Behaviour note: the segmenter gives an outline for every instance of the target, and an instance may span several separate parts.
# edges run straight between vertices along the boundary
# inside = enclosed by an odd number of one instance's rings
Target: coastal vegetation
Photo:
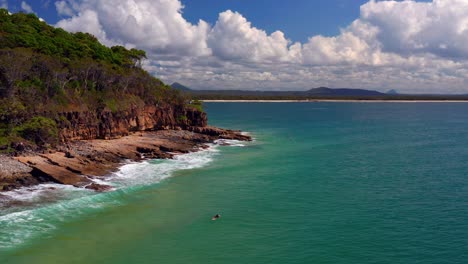
[[[128,49],[122,46],[107,47],[100,43],[93,35],[86,33],[70,33],[60,28],[55,28],[40,20],[36,15],[20,13],[11,14],[5,9],[0,9],[0,151],[8,152],[16,142],[23,141],[38,147],[48,147],[57,144],[59,138],[60,126],[68,122],[62,113],[73,112],[91,112],[95,113],[110,112],[116,114],[151,105],[162,108],[181,109],[192,107],[202,111],[200,103],[189,105],[189,99],[178,91],[165,84],[141,68],[142,61],[147,57],[145,51],[136,49]]]

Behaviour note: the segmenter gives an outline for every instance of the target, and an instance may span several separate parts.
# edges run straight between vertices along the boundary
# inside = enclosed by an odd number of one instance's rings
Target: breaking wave
[[[93,191],[75,187],[56,184],[44,184],[33,187],[26,187],[18,190],[2,193],[0,197],[0,249],[8,249],[22,244],[34,237],[40,235],[45,235],[53,231],[60,224],[88,214],[96,213],[104,208],[121,204],[125,196],[145,186],[156,184],[167,178],[173,176],[176,171],[201,168],[209,164],[219,152],[217,145],[211,145],[210,148],[197,152],[180,155],[171,160],[150,160],[142,162],[132,162],[122,166],[119,170],[108,177],[100,179],[92,179],[97,183],[113,186],[114,191],[97,194]]]

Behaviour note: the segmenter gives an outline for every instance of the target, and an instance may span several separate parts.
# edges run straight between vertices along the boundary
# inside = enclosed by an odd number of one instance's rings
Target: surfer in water
[[[214,221],[220,218],[222,216],[219,214],[217,214],[213,216],[212,219]]]

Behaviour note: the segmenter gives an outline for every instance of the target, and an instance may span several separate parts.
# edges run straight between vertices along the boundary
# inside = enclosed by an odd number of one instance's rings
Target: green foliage
[[[177,121],[182,122],[184,122],[188,120],[188,118],[184,115],[180,115],[179,117],[178,115]]]
[[[196,100],[192,100],[188,106],[196,109],[201,112],[203,112],[203,106],[202,101]]]
[[[57,124],[54,120],[44,117],[40,116],[36,116],[19,126],[15,128],[15,132],[23,138],[35,143],[39,146],[51,145],[52,147],[58,143],[58,129]]]
[[[106,107],[110,109],[114,113],[118,111],[117,103],[115,99],[114,98],[110,98],[106,100],[105,101],[104,103]]]
[[[3,147],[7,148],[9,146],[10,142],[8,138],[4,136],[0,136],[0,148],[4,148]]]
[[[62,113],[88,111],[97,113],[101,111],[110,111],[117,114],[148,105],[153,105],[163,108],[168,106],[180,110],[185,108],[189,99],[178,91],[171,88],[141,68],[141,61],[147,57],[145,51],[117,46],[110,48],[103,45],[91,34],[78,32],[70,33],[60,28],[55,28],[41,21],[33,14],[9,14],[7,10],[0,9],[0,144],[8,144],[15,140],[25,139],[39,146],[53,145],[58,142],[60,128],[55,121],[61,126],[67,126]],[[202,110],[201,103],[193,103],[190,107]],[[181,120],[187,120],[184,115]]]
[[[36,15],[32,14],[17,13],[10,15],[5,9],[1,9],[0,16],[0,49],[21,47],[30,48],[39,53],[71,60],[86,58],[90,58],[94,60],[108,63],[118,67],[134,67],[139,66],[142,59],[146,58],[145,51],[134,49],[128,50],[121,46],[109,48],[103,45],[91,34],[79,32],[75,33],[69,33],[62,29],[53,27],[40,20]]]

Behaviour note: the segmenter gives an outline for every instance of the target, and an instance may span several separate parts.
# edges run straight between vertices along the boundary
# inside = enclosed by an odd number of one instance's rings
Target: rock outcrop
[[[186,153],[207,147],[206,143],[213,142],[219,138],[251,141],[250,137],[238,131],[228,130],[207,126],[207,117],[205,113],[193,108],[164,108],[153,106],[147,106],[142,108],[135,107],[128,111],[114,112],[105,109],[97,112],[69,112],[60,114],[56,119],[59,129],[61,144],[53,151],[39,153],[18,151],[14,159],[3,156],[0,166],[0,190],[9,190],[22,186],[27,186],[45,182],[51,182],[102,191],[110,191],[111,187],[94,183],[92,178],[105,176],[120,166],[123,160],[131,160],[136,161],[149,158],[168,159],[179,153]]]
[[[97,192],[103,192],[107,191],[112,190],[112,187],[107,185],[97,184],[98,183],[93,183],[91,184],[86,186],[85,189],[93,190]]]
[[[109,186],[94,183],[93,179],[105,176],[122,165],[122,161],[127,160],[138,161],[144,159],[168,159],[178,154],[187,153],[207,148],[207,143],[211,143],[220,138],[244,140],[251,140],[249,136],[243,135],[239,131],[227,130],[211,127],[187,127],[187,130],[165,130],[136,132],[126,136],[110,140],[100,139],[70,141],[67,147],[54,152],[40,154],[32,153],[16,157],[2,157],[2,164],[11,164],[9,172],[16,172],[8,177],[0,177],[0,190],[10,190],[22,186],[26,186],[46,182],[51,182],[85,188],[101,192],[113,189]],[[9,173],[4,169],[0,168],[0,175]],[[21,174],[17,168],[22,168]]]
[[[203,127],[207,126],[207,117],[205,113],[192,108],[185,108],[179,109],[171,107],[167,107],[163,108],[154,106],[146,106],[142,108],[135,107],[128,111],[113,112],[109,110],[104,110],[96,112],[70,112],[62,113],[57,120],[60,130],[61,141],[66,142],[73,140],[108,139],[116,138],[128,135],[130,132],[175,129],[186,129],[190,127]]]
[[[207,126],[200,127],[196,126],[198,127],[188,127],[187,130],[197,133],[208,135],[212,137],[215,137],[221,139],[227,139],[245,141],[252,141],[251,137],[237,130],[231,130],[223,129],[215,127]]]
[[[6,191],[14,189],[23,186],[27,186],[31,185],[38,184],[40,181],[33,177],[31,177],[32,168],[9,157],[4,156],[0,156],[0,191]]]

